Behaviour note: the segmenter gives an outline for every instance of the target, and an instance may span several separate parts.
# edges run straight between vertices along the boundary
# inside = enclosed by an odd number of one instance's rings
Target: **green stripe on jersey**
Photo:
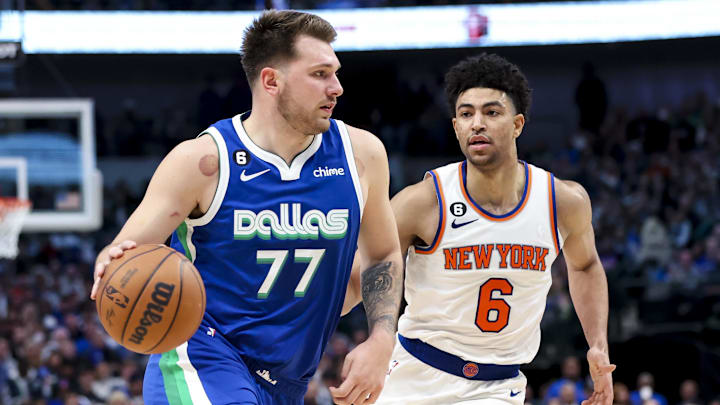
[[[183,247],[185,252],[185,256],[192,262],[194,261],[188,246],[188,231],[186,222],[182,222],[178,227],[176,231],[178,236],[178,240],[179,240]]]
[[[166,396],[170,405],[192,405],[189,389],[185,380],[183,371],[178,365],[178,356],[177,352],[174,348],[173,350],[163,353],[159,362],[159,366],[162,374],[165,388]]]

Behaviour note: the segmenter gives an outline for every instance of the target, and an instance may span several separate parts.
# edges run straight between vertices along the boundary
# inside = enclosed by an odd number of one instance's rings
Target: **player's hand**
[[[593,347],[588,351],[587,356],[591,377],[594,387],[594,391],[588,399],[583,401],[581,405],[611,405],[613,402],[613,392],[612,373],[617,366],[610,364],[608,354],[597,348]]]
[[[136,242],[130,240],[126,240],[119,244],[109,248],[105,254],[101,253],[104,257],[98,257],[95,267],[94,274],[94,283],[91,290],[90,299],[96,300],[97,290],[99,286],[99,282],[103,275],[106,267],[110,262],[110,260],[122,257],[125,250],[131,249],[136,247]]]
[[[364,343],[359,345],[346,356],[341,375],[343,382],[338,388],[330,387],[329,389],[335,403],[339,405],[352,405],[374,404],[383,388],[394,345],[394,337],[384,331],[372,334]]]

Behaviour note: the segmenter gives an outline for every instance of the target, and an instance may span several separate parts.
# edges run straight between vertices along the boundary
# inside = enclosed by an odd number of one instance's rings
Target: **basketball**
[[[102,324],[109,335],[120,344],[131,351],[144,354],[162,353],[172,349],[187,341],[199,327],[205,311],[206,299],[204,285],[198,271],[184,255],[165,245],[144,244],[126,251],[122,257],[110,261],[100,282],[96,302],[97,311]]]

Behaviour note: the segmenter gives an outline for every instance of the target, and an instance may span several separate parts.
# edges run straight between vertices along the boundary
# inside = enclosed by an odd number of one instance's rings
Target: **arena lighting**
[[[313,11],[330,21],[338,31],[338,38],[334,45],[337,51],[353,51],[500,46],[576,44],[720,36],[720,0],[634,0],[563,3],[541,3],[393,8],[378,8]],[[162,53],[201,54],[205,53],[232,54],[238,52],[243,30],[259,12],[95,12],[29,11],[22,14],[17,12],[0,13],[0,40],[15,41],[22,36],[23,53],[61,53],[80,54],[103,53]]]

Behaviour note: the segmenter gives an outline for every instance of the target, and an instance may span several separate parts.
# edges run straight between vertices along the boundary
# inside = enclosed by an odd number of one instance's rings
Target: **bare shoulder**
[[[214,140],[210,135],[204,135],[194,139],[183,141],[170,151],[161,164],[156,173],[161,188],[168,187],[181,187],[199,198],[203,195],[205,189],[214,189],[219,177],[219,152]]]
[[[193,176],[197,175],[201,178],[211,177],[217,175],[219,168],[219,152],[214,140],[210,135],[204,135],[197,138],[184,141],[177,145],[166,157],[163,163],[177,170],[185,175]]]
[[[218,154],[218,150],[214,140],[210,135],[206,134],[199,137],[181,142],[168,154],[167,158],[173,159],[187,159],[199,160],[207,156],[214,157],[215,163],[217,166]],[[184,162],[188,164],[187,160]]]
[[[393,208],[396,212],[400,210],[413,213],[414,215],[421,214],[436,213],[438,206],[438,201],[436,195],[434,182],[431,176],[426,176],[423,180],[419,182],[406,187],[396,194],[391,201]]]
[[[558,220],[563,233],[566,234],[579,227],[583,227],[591,222],[592,217],[591,202],[588,194],[582,185],[574,181],[557,179],[555,185]]]
[[[435,235],[439,218],[438,201],[432,176],[427,176],[422,181],[406,187],[392,198],[391,203],[396,220],[403,255],[411,244],[416,243],[427,245],[431,243]]]

